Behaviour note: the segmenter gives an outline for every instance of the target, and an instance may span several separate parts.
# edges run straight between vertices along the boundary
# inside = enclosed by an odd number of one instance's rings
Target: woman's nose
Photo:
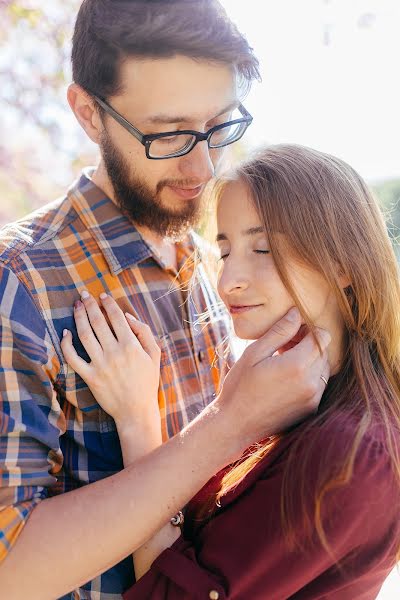
[[[219,278],[218,287],[219,291],[225,295],[229,295],[233,293],[247,289],[249,285],[249,279],[244,269],[241,269],[236,266],[232,268],[225,264]]]

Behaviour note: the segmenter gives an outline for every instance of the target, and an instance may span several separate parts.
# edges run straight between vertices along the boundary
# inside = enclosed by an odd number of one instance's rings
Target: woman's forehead
[[[240,180],[232,180],[225,183],[218,198],[217,207],[217,221],[228,220],[235,222],[239,226],[252,221],[259,223],[260,219],[255,207],[250,191],[244,182]]]

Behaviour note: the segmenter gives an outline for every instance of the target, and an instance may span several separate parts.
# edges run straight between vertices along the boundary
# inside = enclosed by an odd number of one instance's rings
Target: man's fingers
[[[258,362],[273,355],[276,351],[290,341],[295,336],[301,325],[301,317],[297,308],[293,307],[266,333],[249,347],[256,358],[256,362]]]
[[[160,349],[155,339],[149,326],[136,319],[134,316],[129,313],[125,313],[126,318],[127,322],[135,336],[137,337],[142,347],[153,360],[159,360],[160,356]]]
[[[313,332],[315,333],[310,332],[295,346],[283,354],[287,360],[298,357],[303,361],[305,366],[310,365],[321,356],[319,348],[315,340],[316,337],[323,352],[326,350],[331,340],[331,337],[328,331],[318,328]]]

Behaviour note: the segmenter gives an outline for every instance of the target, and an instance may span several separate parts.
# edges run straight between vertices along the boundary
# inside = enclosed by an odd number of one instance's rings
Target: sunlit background
[[[222,4],[248,38],[261,62],[262,83],[255,84],[244,103],[255,118],[239,149],[245,154],[262,143],[296,142],[338,155],[355,167],[374,188],[387,215],[390,232],[395,241],[400,225],[400,121],[399,116],[400,0],[222,0]],[[0,0],[0,224],[14,219],[62,194],[84,165],[97,161],[97,150],[86,138],[70,113],[65,98],[66,87],[71,79],[69,61],[71,30],[80,0]],[[393,573],[379,596],[379,600],[400,598],[400,578]]]

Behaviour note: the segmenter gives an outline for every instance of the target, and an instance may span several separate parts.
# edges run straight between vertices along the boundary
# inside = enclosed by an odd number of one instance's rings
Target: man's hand
[[[274,354],[292,339],[299,330],[301,323],[300,315],[297,309],[293,308],[261,338],[249,346],[227,375],[221,392],[215,404],[223,406],[224,414],[229,413],[235,431],[240,432],[240,436],[247,440],[247,445],[283,430],[317,410],[325,385],[321,377],[329,378],[329,367],[326,350],[331,340],[329,333],[320,329],[315,332],[320,348],[311,333],[307,334],[296,346],[280,354]]]

